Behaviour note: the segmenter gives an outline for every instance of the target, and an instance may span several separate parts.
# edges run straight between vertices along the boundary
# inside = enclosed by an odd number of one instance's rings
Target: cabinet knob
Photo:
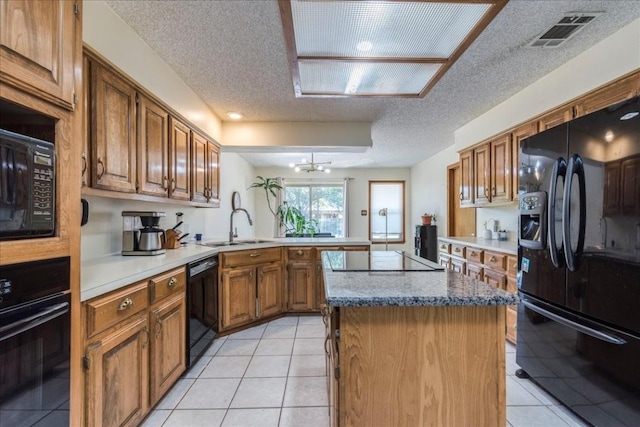
[[[489,260],[491,262],[496,262],[497,260],[495,256],[491,256]]]
[[[471,256],[475,257],[476,255],[477,257],[477,253],[474,251],[472,251],[471,254]]]
[[[98,180],[100,180],[104,174],[105,170],[104,164],[101,158],[98,158],[97,161],[97,167],[96,165],[97,172],[97,176]],[[98,166],[100,166],[99,170],[98,167]]]
[[[463,198],[463,194],[461,191],[459,194],[459,198],[462,202]]]
[[[82,153],[82,176],[84,176],[86,172],[87,166],[86,154],[84,153]]]
[[[168,180],[167,176],[164,176],[163,179],[161,188],[165,190],[169,189],[168,188]]]
[[[178,281],[175,277],[171,277],[167,285],[170,289],[171,288],[175,287],[178,282]]]
[[[176,182],[175,178],[172,178],[171,180],[172,186],[171,190],[174,191],[175,191],[176,187]]]
[[[125,298],[120,304],[118,308],[118,311],[123,311],[129,309],[133,307],[133,301],[129,298]]]
[[[251,253],[249,256],[253,258],[258,257],[262,254],[258,253],[254,252],[255,253]]]
[[[303,251],[301,250],[297,250],[296,254],[299,256],[302,256],[303,255]]]
[[[456,247],[455,250],[455,252],[460,252],[461,251],[460,248]]]

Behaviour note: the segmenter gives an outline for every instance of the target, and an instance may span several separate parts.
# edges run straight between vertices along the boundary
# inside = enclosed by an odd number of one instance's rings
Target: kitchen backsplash
[[[496,220],[498,224],[497,230],[507,230],[507,240],[517,241],[518,213],[517,204],[515,204],[495,207],[476,209],[476,236],[482,238],[485,228],[484,224],[487,223],[487,228],[491,229]],[[497,240],[498,238],[497,233],[492,233],[492,238]]]

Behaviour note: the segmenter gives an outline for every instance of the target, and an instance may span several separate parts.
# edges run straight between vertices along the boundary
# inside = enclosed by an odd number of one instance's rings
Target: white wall
[[[412,197],[414,206],[413,215],[428,208],[442,211],[438,219],[439,233],[446,232],[445,214],[446,210],[446,190],[430,187],[446,185],[446,169],[448,165],[459,160],[456,152],[513,127],[557,106],[576,98],[623,75],[632,72],[640,67],[640,18],[633,22],[542,78],[536,82],[454,132],[455,146],[452,150],[448,149],[420,163],[412,168],[412,178],[415,183]],[[477,235],[482,235],[483,223],[490,219],[498,219],[501,228],[509,231],[508,236],[510,240],[516,240],[517,218],[517,204],[496,207],[477,209]],[[438,195],[433,209],[425,203],[423,208],[419,201],[420,192]],[[430,183],[432,177],[441,177],[441,182]],[[427,183],[427,188],[418,183],[422,181]]]
[[[405,197],[406,203],[405,226],[406,241],[404,245],[389,245],[389,250],[400,250],[413,251],[413,226],[421,221],[419,217],[412,215],[411,200],[412,182],[410,168],[374,168],[332,169],[329,175],[320,174],[316,176],[309,174],[302,175],[289,168],[255,168],[255,174],[264,177],[303,178],[324,178],[341,179],[347,177],[351,178],[348,197],[350,237],[355,237],[368,239],[368,224],[369,216],[361,216],[361,210],[368,210],[368,186],[369,180],[405,180]],[[273,237],[273,216],[269,211],[263,190],[253,190],[255,195],[256,223],[256,236],[267,237]],[[371,246],[375,250],[384,250],[385,246],[384,244]]]
[[[425,213],[432,213],[436,215],[439,236],[447,236],[447,166],[457,162],[458,156],[454,146],[450,146],[429,158],[411,168],[411,180],[413,184],[410,194],[412,203],[411,212],[411,217],[417,224],[420,219],[420,216]]]
[[[150,47],[143,42],[103,1],[84,2],[83,11],[83,41],[135,80],[212,137],[219,140],[221,133],[221,122],[206,105]],[[122,222],[121,211],[126,210],[150,210],[166,212],[167,216],[161,220],[160,226],[165,229],[175,225],[175,212],[184,212],[183,220],[189,225],[191,237],[200,232],[206,238],[219,238],[225,241],[228,237],[232,192],[238,190],[241,194],[243,205],[250,211],[254,211],[254,196],[246,190],[254,178],[253,167],[238,155],[222,151],[220,159],[221,208],[203,208],[185,207],[168,203],[141,202],[95,197],[86,197],[90,204],[89,223],[81,228],[82,252],[82,261],[119,252],[122,246]],[[254,238],[254,229],[240,215],[236,214],[235,222],[240,238]]]

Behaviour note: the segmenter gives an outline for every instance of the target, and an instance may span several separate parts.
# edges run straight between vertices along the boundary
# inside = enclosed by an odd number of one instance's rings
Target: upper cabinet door
[[[461,177],[459,193],[460,207],[468,207],[473,206],[474,202],[473,193],[473,188],[474,184],[473,177],[474,176],[473,169],[473,150],[471,149],[460,153],[460,167]]]
[[[511,187],[512,183],[511,176],[511,135],[507,134],[495,140],[491,141],[491,152],[490,156],[491,164],[491,198],[492,202],[507,202],[511,200]]]
[[[92,119],[92,140],[91,173],[92,187],[123,192],[136,193],[136,139],[135,134],[136,102],[136,93],[135,88],[120,77],[101,66],[94,63],[92,67],[92,81],[93,103],[91,111]]]
[[[599,110],[627,99],[635,97],[640,92],[640,73],[634,73],[634,74],[618,81],[594,92],[587,96],[578,103],[576,107],[576,116],[579,117]]]
[[[138,106],[138,181],[140,185],[139,192],[145,194],[167,197],[169,180],[168,173],[168,157],[169,151],[168,146],[169,116],[168,112],[154,102],[141,95]]]
[[[61,0],[32,1],[2,0],[0,4],[0,75],[2,80],[19,88],[72,111],[74,107],[73,97],[74,91],[74,40],[76,33],[77,19],[81,18],[76,16],[74,2]]]
[[[190,151],[191,131],[187,126],[173,117],[170,117],[170,152],[169,197],[175,199],[189,201],[191,197],[190,162]]]
[[[477,205],[491,202],[490,177],[490,144],[486,143],[474,149],[474,161],[473,165],[474,169],[474,194],[475,204]]]
[[[208,142],[207,149],[207,190],[207,202],[214,205],[219,206],[220,202],[219,191],[219,175],[220,151],[218,146],[212,142]]]
[[[519,192],[519,178],[520,160],[519,158],[520,142],[525,139],[536,134],[537,132],[537,122],[532,122],[518,128],[512,132],[512,182],[513,200],[517,200]],[[523,190],[524,193],[527,190]]]
[[[200,135],[194,132],[192,142],[192,189],[193,191],[192,200],[199,202],[207,202],[207,192],[208,188],[207,183],[207,164],[207,149],[208,141]]]
[[[538,126],[539,132],[546,130],[570,121],[573,117],[573,107],[565,107],[553,111],[547,114],[540,118],[538,122]]]

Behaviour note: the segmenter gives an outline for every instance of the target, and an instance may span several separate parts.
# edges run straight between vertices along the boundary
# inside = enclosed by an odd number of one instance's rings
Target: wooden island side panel
[[[505,306],[447,306],[441,307],[341,307],[340,334],[340,426],[471,426],[506,426],[505,355]]]

